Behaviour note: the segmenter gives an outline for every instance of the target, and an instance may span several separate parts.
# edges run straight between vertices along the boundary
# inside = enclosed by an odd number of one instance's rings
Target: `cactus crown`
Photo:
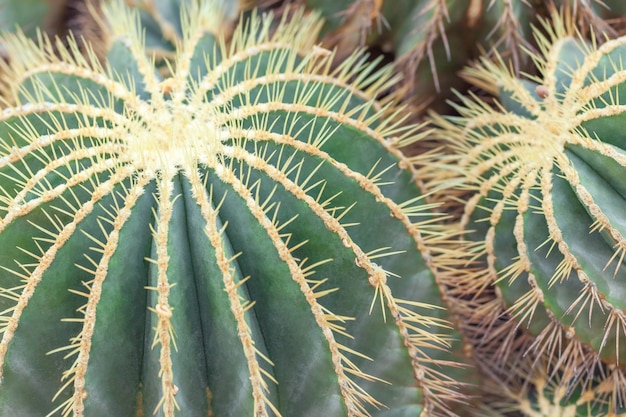
[[[433,221],[399,147],[420,138],[415,127],[402,127],[401,110],[373,98],[396,81],[388,68],[378,69],[358,53],[331,71],[332,53],[312,44],[322,23],[317,16],[297,13],[291,24],[255,14],[241,23],[229,41],[217,35],[223,8],[216,2],[192,2],[181,18],[182,37],[163,80],[145,51],[139,15],[116,2],[106,10],[111,29],[105,65],[92,54],[78,55],[75,42],[54,47],[44,39],[38,46],[19,34],[3,39],[12,58],[3,89],[8,101],[0,118],[0,212],[1,266],[0,415],[18,412],[22,415],[179,415],[288,416],[304,414],[360,416],[385,414],[386,409],[433,415],[450,414],[449,401],[461,398],[455,387],[456,365],[449,351],[457,348],[439,287],[431,269],[427,242],[447,238]],[[25,373],[22,364],[40,364]]]

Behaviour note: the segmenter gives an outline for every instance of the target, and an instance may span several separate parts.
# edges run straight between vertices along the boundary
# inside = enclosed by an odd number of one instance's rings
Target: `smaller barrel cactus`
[[[477,84],[501,95],[494,105],[477,98],[461,98],[457,117],[436,118],[440,137],[446,140],[455,155],[444,161],[450,169],[432,173],[431,185],[443,199],[454,193],[465,206],[460,224],[467,240],[458,244],[469,266],[457,272],[459,300],[481,300],[482,306],[466,310],[469,331],[480,346],[476,353],[504,378],[534,381],[536,391],[517,397],[528,415],[562,415],[555,412],[557,405],[566,416],[614,416],[626,412],[626,216],[626,36],[598,45],[575,34],[569,19],[558,16],[535,33],[542,52],[532,57],[541,72],[535,77],[517,78],[502,61],[485,61],[465,74]]]
[[[323,22],[314,14],[297,13],[292,23],[253,13],[228,37],[222,26],[230,11],[222,1],[191,1],[180,16],[182,38],[166,61],[168,78],[162,78],[142,39],[144,14],[117,1],[105,10],[107,53],[103,65],[93,54],[79,55],[74,42],[67,48],[44,41],[39,46],[20,34],[2,39],[12,59],[2,84],[4,98],[0,122],[0,416],[214,416],[218,417],[321,416],[452,416],[455,401],[461,400],[462,345],[446,303],[445,282],[437,279],[428,246],[449,237],[444,227],[437,226],[415,180],[416,173],[398,148],[420,138],[416,126],[402,126],[403,112],[393,104],[376,101],[375,96],[395,82],[390,68],[379,69],[358,53],[331,71],[332,53],[313,44]]]

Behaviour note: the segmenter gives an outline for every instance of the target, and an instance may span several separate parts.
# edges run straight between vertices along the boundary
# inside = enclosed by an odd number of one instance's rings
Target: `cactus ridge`
[[[462,400],[455,374],[460,366],[448,353],[460,345],[451,330],[442,283],[433,278],[428,245],[448,237],[412,181],[417,174],[398,148],[421,138],[416,126],[404,126],[402,109],[374,99],[376,92],[397,82],[390,68],[379,69],[359,52],[331,70],[332,53],[313,44],[322,22],[317,15],[297,12],[292,23],[254,14],[237,28],[229,42],[214,35],[223,12],[218,2],[193,2],[181,17],[182,33],[164,80],[155,68],[156,57],[147,55],[139,24],[142,15],[114,2],[104,13],[112,24],[106,65],[90,53],[83,57],[71,39],[67,48],[41,38],[39,45],[18,34],[2,39],[12,57],[3,88],[6,108],[0,116],[0,235],[15,248],[0,256],[2,299],[0,355],[0,415],[8,410],[79,416],[90,413],[184,415],[191,408],[229,415],[280,416],[314,407],[331,415],[369,416],[395,406],[432,415],[452,415],[449,402]],[[48,311],[51,319],[62,320],[61,331],[38,332],[37,311]],[[46,358],[35,383],[20,375],[19,362],[40,361]],[[303,393],[291,392],[302,383],[292,369],[312,368]],[[400,352],[379,365],[375,354],[388,349]],[[34,401],[21,395],[48,381]],[[36,334],[46,341],[35,349],[28,348]],[[128,341],[115,348],[106,341],[117,338]],[[259,241],[258,248],[242,242]]]

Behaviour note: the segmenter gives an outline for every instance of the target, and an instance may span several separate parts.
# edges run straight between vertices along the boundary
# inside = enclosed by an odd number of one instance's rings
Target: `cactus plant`
[[[222,1],[191,2],[181,15],[182,40],[177,43],[168,78],[162,79],[145,50],[139,13],[117,2],[104,10],[109,27],[105,64],[90,52],[82,56],[71,39],[67,48],[44,41],[37,45],[22,34],[3,37],[12,60],[5,70],[0,133],[0,416],[88,415],[231,416],[453,416],[454,402],[462,400],[459,381],[466,374],[460,337],[452,329],[444,288],[448,284],[436,278],[428,246],[449,238],[422,197],[410,162],[398,149],[421,137],[416,126],[404,126],[402,110],[392,103],[375,101],[376,93],[397,81],[390,68],[378,69],[362,55],[353,55],[340,67],[331,71],[332,53],[313,44],[322,23],[318,16],[300,13],[292,23],[254,14],[241,22],[229,41],[220,33],[227,10]]]
[[[438,136],[447,140],[454,155],[444,161],[451,169],[432,173],[430,184],[440,196],[454,194],[465,206],[460,224],[468,241],[457,244],[471,267],[458,271],[456,292],[463,297],[474,292],[483,305],[466,316],[474,328],[474,338],[484,346],[478,349],[500,374],[535,383],[536,397],[545,399],[532,404],[524,394],[520,398],[528,415],[555,415],[541,410],[540,404],[556,403],[567,416],[612,416],[626,414],[626,322],[624,296],[626,289],[624,202],[626,198],[626,142],[623,129],[626,70],[626,36],[598,45],[594,39],[587,41],[573,30],[573,22],[559,15],[555,22],[535,31],[541,53],[531,56],[541,71],[536,77],[517,78],[502,60],[486,60],[465,74],[477,85],[499,91],[500,98],[494,107],[477,97],[462,97],[458,117],[434,118],[440,129]],[[493,285],[496,289],[490,302],[485,302]]]

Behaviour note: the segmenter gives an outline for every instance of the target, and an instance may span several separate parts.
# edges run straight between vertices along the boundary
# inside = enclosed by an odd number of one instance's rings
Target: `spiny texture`
[[[461,398],[456,379],[466,371],[459,366],[460,339],[452,332],[441,283],[436,280],[426,247],[448,237],[422,200],[410,163],[397,149],[419,138],[416,127],[401,127],[402,112],[391,104],[376,102],[374,96],[394,83],[389,67],[378,71],[360,55],[353,56],[331,71],[332,53],[313,45],[322,21],[299,13],[292,24],[254,15],[243,22],[228,43],[217,34],[227,12],[216,2],[193,3],[180,19],[183,37],[169,63],[171,77],[162,80],[141,39],[140,16],[117,3],[105,12],[112,26],[105,66],[91,54],[83,57],[72,42],[70,50],[45,43],[37,47],[23,35],[4,38],[12,58],[3,87],[6,101],[0,121],[0,416],[259,416],[452,416],[450,409]]]
[[[585,41],[579,36],[570,36],[572,24],[558,17],[553,27],[545,25],[546,37],[537,34],[542,53],[532,57],[541,71],[536,78],[517,79],[502,62],[485,61],[466,75],[479,85],[500,87],[500,99],[494,107],[476,98],[463,98],[458,117],[438,120],[440,137],[447,139],[455,156],[443,162],[450,164],[450,171],[433,172],[432,188],[442,187],[441,197],[456,193],[465,202],[461,225],[469,242],[464,248],[468,266],[458,274],[460,298],[476,293],[476,301],[494,284],[496,288],[494,300],[466,312],[487,362],[497,359],[507,377],[531,378],[543,396],[559,398],[573,406],[568,415],[612,416],[625,411],[626,310],[626,220],[624,213],[626,194],[626,137],[624,132],[626,87],[626,36],[599,46]]]

